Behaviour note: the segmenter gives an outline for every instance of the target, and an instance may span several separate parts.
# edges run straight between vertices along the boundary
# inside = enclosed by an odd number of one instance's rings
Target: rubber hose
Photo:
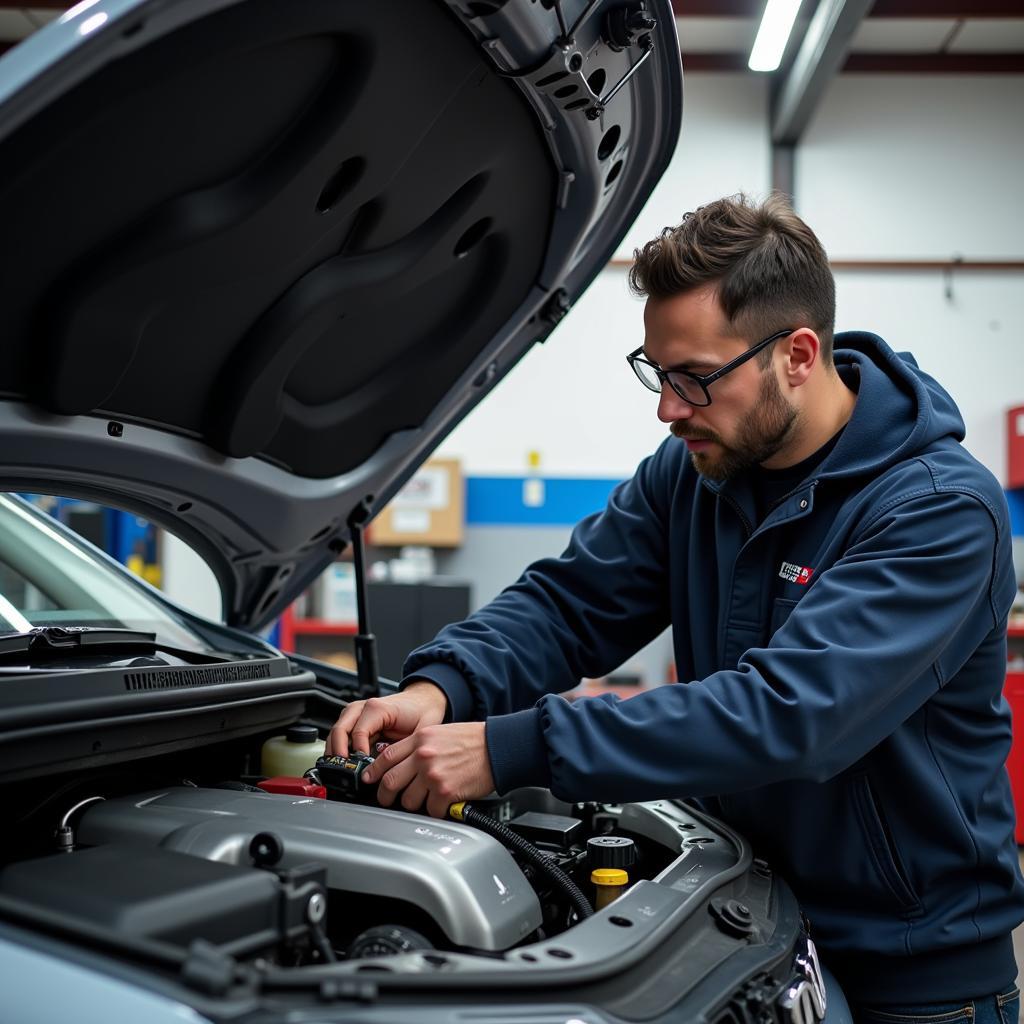
[[[483,812],[467,804],[463,808],[460,820],[490,834],[509,849],[514,850],[564,892],[575,909],[580,920],[590,917],[594,912],[586,896],[567,873],[555,864],[535,846],[520,835]]]

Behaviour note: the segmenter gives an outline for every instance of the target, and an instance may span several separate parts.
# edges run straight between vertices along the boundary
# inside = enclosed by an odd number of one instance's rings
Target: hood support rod
[[[354,639],[359,697],[363,699],[379,696],[379,675],[375,636],[370,630],[365,568],[364,545],[364,529],[369,517],[369,509],[366,502],[360,502],[347,521],[350,532],[355,572],[358,632]]]

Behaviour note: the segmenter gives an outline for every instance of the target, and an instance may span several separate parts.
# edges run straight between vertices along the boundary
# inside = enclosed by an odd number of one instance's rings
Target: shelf
[[[304,635],[338,635],[353,636],[358,633],[358,624],[350,622],[339,622],[295,617],[292,621],[291,628],[295,634]]]
[[[294,652],[296,648],[296,639],[300,636],[355,636],[358,632],[358,625],[353,622],[326,621],[321,619],[295,617],[292,606],[288,606],[279,619],[279,630],[278,645],[283,652]]]
[[[1024,623],[1015,623],[1008,626],[1007,633],[1008,638],[1024,638]]]

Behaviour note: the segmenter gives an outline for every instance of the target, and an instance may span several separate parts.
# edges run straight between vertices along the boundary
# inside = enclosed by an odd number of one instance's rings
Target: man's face
[[[711,405],[698,408],[684,401],[665,383],[658,405],[658,418],[670,425],[671,432],[686,443],[696,470],[717,482],[764,462],[780,451],[791,437],[798,420],[798,410],[784,397],[774,366],[762,371],[756,356],[710,385]],[[702,376],[709,375],[760,339],[739,337],[722,312],[714,288],[708,287],[666,299],[649,298],[645,308],[645,356],[663,369],[683,369]]]

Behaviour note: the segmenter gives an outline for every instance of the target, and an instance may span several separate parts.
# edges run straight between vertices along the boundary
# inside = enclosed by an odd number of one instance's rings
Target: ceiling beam
[[[877,0],[869,13],[872,18],[894,18],[909,19],[920,18],[943,19],[1013,18],[1024,18],[1024,7],[1019,0],[924,0]]]
[[[841,69],[841,73],[930,74],[1024,74],[1024,53],[988,54],[853,53],[848,55]],[[684,71],[688,73],[701,72],[747,72],[747,54],[738,52],[701,52],[691,53],[683,51],[681,55]]]
[[[873,18],[934,19],[999,18],[1019,18],[1024,16],[1021,0],[875,0],[869,16]],[[766,0],[672,0],[673,9],[677,17],[735,17],[760,19],[763,14]],[[34,6],[46,6],[32,2]]]
[[[849,55],[843,68],[844,73],[942,74],[1024,74],[1024,53],[1005,53],[964,54],[958,53],[915,54],[854,53]]]
[[[829,82],[842,66],[854,33],[872,5],[872,0],[820,0],[807,28],[794,61],[776,93],[772,111],[771,139],[774,144],[796,145],[809,122]]]
[[[672,0],[673,11],[677,17],[693,16],[706,17],[736,17],[760,19],[763,14],[766,0]]]
[[[683,51],[681,56],[684,73],[699,72],[745,72],[748,68],[748,54],[736,52],[726,52],[714,53],[700,52],[690,53]]]

